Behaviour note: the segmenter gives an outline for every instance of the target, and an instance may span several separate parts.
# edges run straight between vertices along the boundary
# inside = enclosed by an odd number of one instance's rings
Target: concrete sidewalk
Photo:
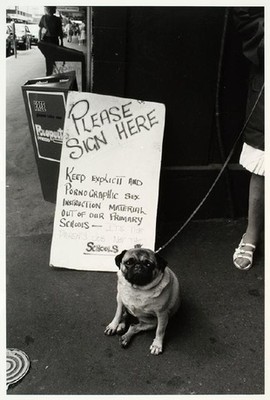
[[[176,273],[181,283],[183,298],[183,303],[178,313],[170,323],[167,330],[164,353],[159,356],[150,355],[149,349],[154,333],[146,332],[138,335],[127,350],[120,348],[117,337],[106,337],[103,332],[114,313],[116,304],[116,275],[112,273],[73,271],[60,269],[52,269],[48,266],[51,236],[43,234],[24,237],[9,237],[7,247],[7,346],[21,349],[27,353],[31,361],[31,369],[21,382],[7,391],[11,394],[206,394],[262,394],[264,389],[264,279],[263,256],[257,256],[254,268],[247,272],[238,271],[231,262],[233,244],[237,242],[244,228],[244,221],[207,221],[192,223],[162,254]]]
[[[12,56],[7,61],[7,211],[7,246],[6,267],[7,289],[7,347],[14,347],[25,351],[31,360],[31,369],[22,381],[9,388],[8,394],[49,394],[147,394],[247,394],[252,395],[264,393],[264,260],[263,251],[256,254],[254,267],[248,272],[239,271],[232,265],[232,254],[245,229],[246,220],[228,221],[224,220],[194,221],[161,253],[181,281],[183,300],[181,308],[168,327],[164,353],[158,357],[150,355],[149,348],[153,338],[153,332],[145,332],[136,337],[129,348],[124,350],[119,346],[117,337],[108,337],[103,334],[104,328],[111,319],[115,310],[116,300],[116,274],[110,273],[77,271],[49,268],[49,257],[55,204],[45,202],[42,196],[21,90],[21,86],[29,79],[44,76],[45,60],[36,47],[26,52],[21,52],[16,61]],[[157,247],[164,244],[179,227],[164,223],[157,226]]]

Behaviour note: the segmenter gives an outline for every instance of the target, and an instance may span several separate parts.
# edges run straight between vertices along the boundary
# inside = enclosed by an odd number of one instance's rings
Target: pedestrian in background
[[[63,47],[63,35],[62,22],[61,18],[54,15],[56,11],[56,7],[47,6],[43,8],[45,9],[45,14],[41,18],[39,24],[39,40],[42,41],[59,46],[59,44]],[[53,71],[54,63],[51,52],[48,52],[48,56],[45,56],[46,62],[46,76],[52,75]]]
[[[84,22],[83,20],[79,27],[80,30],[79,45],[83,45],[85,44],[86,36],[86,27]]]
[[[72,40],[72,25],[71,20],[68,20],[68,22],[65,28],[66,30],[67,38],[67,42],[69,42],[69,44]]]
[[[248,219],[247,229],[233,255],[233,261],[235,266],[241,270],[247,270],[251,268],[253,264],[253,255],[264,227],[264,177],[265,173],[264,158],[264,91],[263,91],[244,132],[244,142],[242,151],[240,157],[240,164],[251,173],[249,192]],[[248,59],[250,66],[249,88],[247,104],[247,115],[249,115],[264,84],[264,7],[235,7],[233,11],[234,22],[242,41],[242,48],[244,56]]]
[[[78,40],[79,36],[79,29],[78,25],[74,22],[72,24],[72,43],[74,43],[78,44],[79,38]]]

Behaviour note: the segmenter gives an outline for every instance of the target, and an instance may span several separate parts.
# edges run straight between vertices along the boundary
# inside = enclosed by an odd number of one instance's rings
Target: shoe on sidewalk
[[[245,234],[244,234],[240,242],[233,255],[233,260],[234,264],[238,269],[243,270],[248,270],[252,267],[253,263],[253,259],[254,251],[256,250],[256,246],[252,244],[244,242],[244,238]],[[244,259],[248,260],[248,264],[243,266],[238,262],[242,259]]]

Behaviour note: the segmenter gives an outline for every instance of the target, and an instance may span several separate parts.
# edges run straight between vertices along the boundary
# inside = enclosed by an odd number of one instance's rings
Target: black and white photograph
[[[6,51],[3,70],[1,171],[2,193],[2,293],[3,397],[27,398],[78,398],[85,397],[93,400],[127,398],[157,398],[180,399],[191,395],[201,398],[267,398],[267,267],[267,207],[265,127],[269,126],[264,110],[267,103],[265,27],[269,19],[267,5],[263,2],[141,2],[45,3],[17,1],[17,5],[5,4],[1,6],[6,39]]]

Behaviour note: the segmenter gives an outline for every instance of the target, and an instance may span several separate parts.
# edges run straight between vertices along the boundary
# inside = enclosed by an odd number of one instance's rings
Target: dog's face
[[[132,284],[140,286],[144,286],[152,282],[159,274],[163,273],[167,263],[162,257],[155,253],[151,250],[143,248],[134,248],[129,250],[125,250],[120,254],[115,257],[116,264],[122,272],[126,280]]]

